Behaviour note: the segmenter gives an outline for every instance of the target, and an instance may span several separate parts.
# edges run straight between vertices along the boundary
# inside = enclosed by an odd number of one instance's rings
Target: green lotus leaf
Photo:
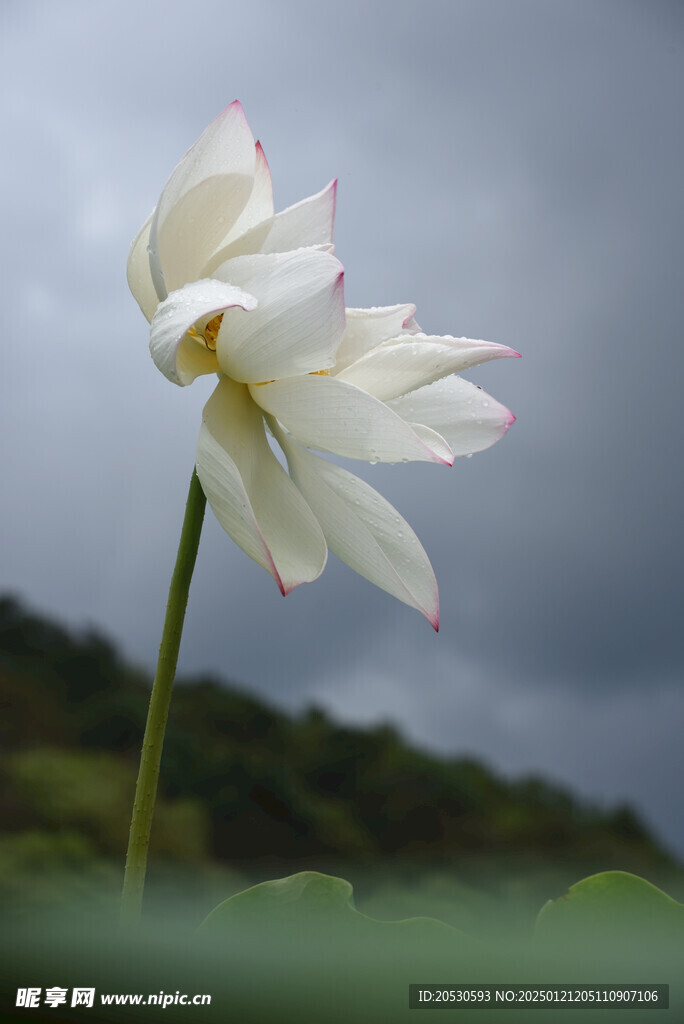
[[[589,957],[600,954],[600,958],[625,957],[640,963],[656,963],[663,957],[679,956],[684,949],[684,906],[643,878],[623,871],[610,871],[594,875],[574,884],[562,898],[547,902],[538,915],[535,931],[535,942],[544,948],[568,947]]]
[[[429,958],[436,955],[442,958],[456,952],[462,954],[479,950],[481,943],[450,926],[433,918],[413,918],[396,922],[382,922],[369,917],[354,909],[352,885],[343,879],[312,871],[304,871],[288,877],[261,883],[231,897],[214,909],[200,927],[198,934],[203,941],[238,943],[244,952],[249,945],[258,947],[262,956],[300,956],[304,950],[308,958],[347,957],[361,961],[372,952],[373,958],[393,959],[402,954]]]

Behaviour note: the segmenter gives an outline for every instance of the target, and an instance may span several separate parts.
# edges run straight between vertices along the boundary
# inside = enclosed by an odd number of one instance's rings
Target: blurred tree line
[[[191,889],[214,879],[222,890],[308,867],[345,875],[362,888],[370,877],[375,888],[386,882],[389,865],[395,878],[412,881],[429,876],[438,890],[482,883],[488,876],[494,885],[533,885],[544,899],[583,875],[614,868],[633,871],[676,890],[681,868],[662,850],[628,806],[604,811],[537,777],[508,782],[474,759],[440,757],[412,748],[390,724],[362,730],[337,724],[316,707],[292,717],[220,680],[202,677],[177,680],[167,732],[153,838],[151,879],[187,878]],[[0,600],[0,892],[11,903],[40,903],[118,887],[150,686],[149,677],[124,663],[112,644],[92,630],[76,636],[7,597]]]

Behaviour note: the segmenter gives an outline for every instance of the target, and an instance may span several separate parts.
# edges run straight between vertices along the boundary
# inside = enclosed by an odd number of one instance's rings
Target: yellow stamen
[[[215,351],[216,347],[216,341],[223,317],[223,313],[220,313],[208,322],[204,330],[204,336],[207,347],[211,350]]]
[[[188,329],[187,333],[198,341],[202,341],[209,350],[216,351],[216,341],[224,314],[220,313],[207,322],[201,334],[193,325]]]

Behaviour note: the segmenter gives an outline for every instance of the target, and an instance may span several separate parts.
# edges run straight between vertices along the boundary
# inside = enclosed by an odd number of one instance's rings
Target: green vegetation
[[[218,901],[252,883],[306,869],[344,876],[353,882],[359,907],[377,919],[428,914],[475,934],[487,932],[490,908],[504,896],[516,922],[530,924],[543,901],[557,896],[579,878],[598,871],[621,870],[644,875],[676,896],[683,890],[681,869],[656,843],[629,807],[603,811],[540,779],[507,781],[473,759],[446,759],[412,748],[390,724],[366,730],[337,725],[316,708],[293,718],[217,679],[200,678],[177,681],[167,734],[153,835],[149,898],[184,898],[202,914]],[[124,663],[110,643],[93,632],[75,636],[5,597],[0,603],[0,892],[10,909],[68,901],[113,899],[119,888],[150,680]]]

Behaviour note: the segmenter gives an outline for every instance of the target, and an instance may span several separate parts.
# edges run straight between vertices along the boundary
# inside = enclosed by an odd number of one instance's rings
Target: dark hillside
[[[228,869],[253,879],[306,867],[380,877],[389,863],[398,878],[444,873],[468,881],[489,874],[566,880],[613,868],[634,871],[657,882],[682,877],[678,866],[657,844],[630,808],[599,809],[540,779],[505,780],[475,759],[446,759],[412,748],[390,724],[363,730],[339,725],[315,707],[293,718],[219,679],[178,679],[167,733],[152,853],[158,868],[173,864],[201,875]],[[42,891],[27,880],[55,870],[89,879],[119,879],[150,680],[127,665],[109,642],[94,632],[75,635],[25,609],[12,598],[0,600],[0,830],[0,889],[13,897]]]

